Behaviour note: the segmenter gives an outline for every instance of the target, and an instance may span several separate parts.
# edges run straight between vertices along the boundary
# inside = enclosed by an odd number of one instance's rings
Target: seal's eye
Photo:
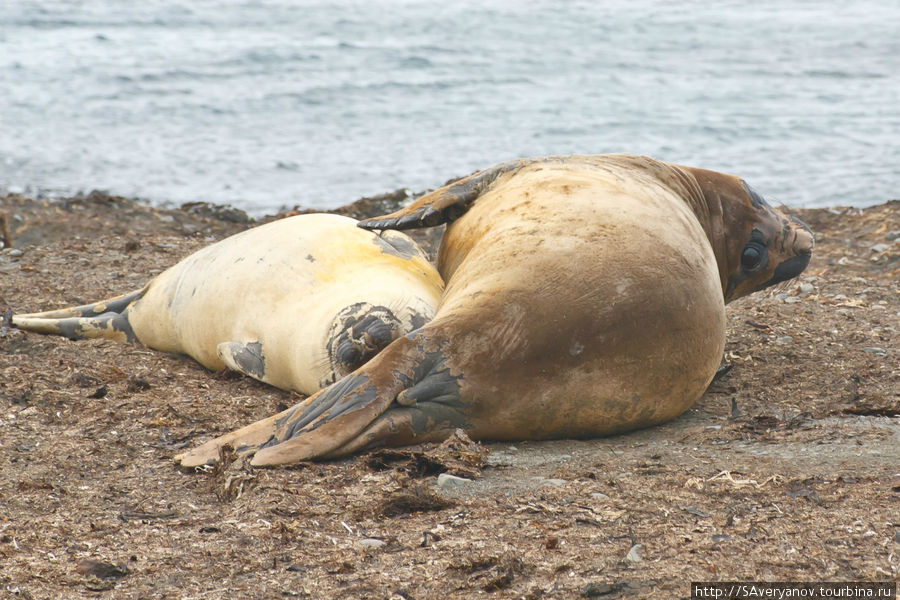
[[[763,250],[756,244],[752,243],[747,245],[743,251],[741,259],[741,266],[746,270],[751,271],[756,269],[761,265],[763,257]]]

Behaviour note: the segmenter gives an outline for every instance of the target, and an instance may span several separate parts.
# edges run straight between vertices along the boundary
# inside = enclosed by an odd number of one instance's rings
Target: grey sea
[[[296,205],[326,208],[399,187],[419,190],[513,157],[553,154],[627,152],[739,174],[772,201],[793,206],[869,205],[900,197],[900,4],[895,0],[768,0],[711,2],[694,0],[527,1],[181,0],[0,0],[0,189],[53,196],[98,189],[162,204],[201,201],[232,204],[256,215]]]

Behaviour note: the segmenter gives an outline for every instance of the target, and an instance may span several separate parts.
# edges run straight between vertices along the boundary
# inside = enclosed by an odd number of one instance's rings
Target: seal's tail
[[[272,466],[314,459],[338,457],[371,447],[404,445],[444,439],[457,428],[464,426],[464,414],[459,392],[459,377],[451,374],[442,345],[428,342],[421,329],[397,340],[364,366],[291,408],[211,441],[175,458],[183,467],[199,466],[217,461],[222,448],[227,445],[240,453],[255,453],[251,461],[253,466]]]
[[[46,334],[62,335],[72,340],[102,337],[132,342],[136,339],[128,320],[126,309],[143,296],[147,289],[146,285],[144,288],[103,301],[85,305],[42,312],[12,315],[12,324],[19,329]]]

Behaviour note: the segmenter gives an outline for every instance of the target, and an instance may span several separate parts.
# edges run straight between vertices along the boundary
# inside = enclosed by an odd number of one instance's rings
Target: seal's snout
[[[792,236],[793,238],[789,245],[790,251],[785,259],[778,263],[769,284],[773,284],[789,280],[798,276],[805,270],[810,261],[815,242],[813,233],[803,221],[793,216],[788,216],[788,223],[786,227],[789,231],[785,232],[785,237]]]
[[[789,220],[794,226],[793,228],[795,237],[793,246],[793,250],[798,254],[811,254],[815,244],[814,235],[810,228],[801,220],[793,216],[788,216]]]

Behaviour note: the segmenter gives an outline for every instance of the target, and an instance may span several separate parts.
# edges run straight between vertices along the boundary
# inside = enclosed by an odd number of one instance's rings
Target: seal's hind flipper
[[[237,430],[209,441],[202,445],[174,457],[175,462],[184,467],[198,467],[215,463],[219,460],[222,448],[228,446],[240,452],[245,452],[255,449],[270,439],[276,430],[280,421],[304,404],[302,403],[296,406]],[[312,400],[312,396],[306,402]]]
[[[71,340],[94,338],[107,338],[121,341],[134,342],[136,338],[128,318],[127,308],[142,297],[150,286],[146,286],[138,290],[103,301],[85,305],[49,311],[13,315],[11,320],[13,325],[19,329],[38,333],[64,336]]]
[[[258,466],[293,463],[322,456],[347,442],[368,426],[394,400],[391,394],[378,394],[375,386],[367,376],[355,372],[287,410],[210,441],[192,450],[175,457],[175,461],[186,467],[198,466],[217,462],[222,446],[231,446],[236,452],[245,454],[256,452],[251,464]]]
[[[14,320],[30,319],[60,319],[74,317],[97,317],[106,313],[123,313],[129,305],[142,297],[148,288],[146,287],[102,301],[85,305],[35,313],[15,315]]]
[[[368,376],[355,372],[311,398],[310,402],[294,413],[286,416],[278,425],[277,429],[269,440],[261,445],[251,461],[252,466],[274,466],[325,457],[355,438],[388,409],[394,399],[391,391],[379,394],[376,386]]]
[[[260,381],[267,382],[265,376],[265,358],[261,342],[244,343],[236,342],[224,342],[217,345],[216,353],[228,368]]]
[[[320,458],[330,458],[343,455],[365,448],[382,445],[405,445],[440,439],[466,423],[459,392],[459,377],[452,374],[440,345],[426,339],[421,330],[395,341],[371,361],[361,368],[288,410],[211,441],[174,459],[185,466],[196,466],[217,461],[221,446],[230,445],[238,452],[255,454],[250,464],[256,466],[273,466]]]
[[[451,373],[443,349],[420,330],[395,342],[372,362],[311,398],[297,411],[284,417],[273,437],[259,448],[251,462],[253,466],[272,466],[319,458],[333,458],[375,446],[398,446],[443,439],[457,428],[465,426],[464,408],[460,399],[459,377]]]
[[[494,183],[502,175],[513,172],[535,161],[523,159],[505,162],[475,173],[427,194],[406,207],[393,213],[360,221],[357,226],[367,229],[392,229],[401,230],[424,227],[430,227],[454,221],[467,211],[470,205]]]
[[[136,338],[126,315],[112,312],[93,317],[44,318],[25,315],[17,315],[12,317],[12,322],[15,327],[23,330],[46,334],[61,335],[73,340],[96,338],[105,338],[128,342],[134,342]]]

